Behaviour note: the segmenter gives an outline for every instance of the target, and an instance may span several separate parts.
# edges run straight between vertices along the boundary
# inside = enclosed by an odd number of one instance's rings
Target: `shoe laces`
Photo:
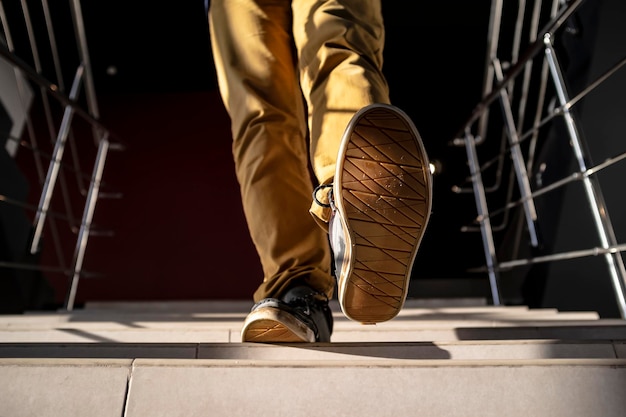
[[[303,313],[310,316],[312,312],[311,311],[311,307],[315,305],[325,309],[328,302],[328,297],[324,294],[320,292],[315,292],[308,294],[299,296],[290,301],[289,305],[301,307]]]
[[[322,184],[317,186],[314,190],[312,196],[315,203],[325,208],[333,208],[334,210],[334,201],[332,197],[333,189],[333,184],[331,183],[329,184]],[[325,203],[318,199],[317,194],[327,188],[331,188],[330,189],[328,193],[328,199],[329,203]]]

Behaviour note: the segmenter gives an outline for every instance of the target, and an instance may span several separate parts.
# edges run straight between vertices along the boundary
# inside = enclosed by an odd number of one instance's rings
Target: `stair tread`
[[[497,415],[509,404],[524,400],[524,415],[565,415],[564,410],[574,406],[580,415],[618,416],[625,409],[621,384],[626,376],[626,321],[600,318],[593,312],[560,312],[553,309],[532,310],[520,305],[511,307],[474,305],[429,307],[410,301],[395,319],[376,325],[364,325],[346,319],[335,302],[330,304],[336,321],[331,343],[293,344],[240,343],[240,327],[250,307],[248,303],[187,304],[156,303],[148,305],[103,305],[70,312],[30,312],[22,315],[0,316],[0,385],[13,388],[0,391],[0,402],[17,412],[32,399],[64,409],[88,410],[91,416],[202,415],[208,410],[217,415],[310,415],[312,405],[323,404],[341,415],[366,415],[374,409],[377,415],[405,415],[427,410],[435,415],[458,415],[458,409],[473,415]],[[279,401],[276,406],[259,408],[257,404],[278,393],[292,401]],[[602,392],[605,399],[600,410],[588,410],[583,407],[597,403],[590,392]],[[567,398],[567,407],[559,409],[545,398]],[[331,381],[312,390],[309,381]],[[379,397],[386,395],[382,410]]]
[[[185,359],[35,359],[0,359],[0,385],[13,388],[0,391],[0,399],[7,415],[24,415],[25,404],[41,414],[60,416],[87,414],[94,417],[125,416],[223,415],[236,416],[305,416],[317,411],[323,406],[325,414],[347,416],[444,415],[448,416],[477,415],[485,416],[518,415],[552,416],[557,415],[579,416],[600,415],[604,417],[624,416],[623,382],[626,375],[626,359],[573,359],[485,361],[416,360],[328,361],[321,365],[316,361],[289,361]],[[276,398],[278,392],[280,400],[268,402],[268,398]]]
[[[187,343],[239,343],[241,325],[249,308],[249,303],[234,301],[213,302],[169,302],[101,303],[82,310],[49,312],[28,312],[23,315],[0,315],[0,342],[9,343],[83,343],[160,343],[164,342]],[[554,309],[530,309],[525,306],[495,306],[475,305],[424,307],[419,300],[407,300],[405,307],[395,319],[375,325],[365,325],[346,319],[335,300],[331,304],[335,321],[332,342],[397,342],[508,339],[626,339],[626,320],[599,318],[596,312],[560,312]]]
[[[473,341],[423,342],[343,342],[303,344],[202,343],[0,343],[0,358],[137,358],[247,360],[331,360],[420,359],[476,360],[543,359],[565,358],[580,359],[587,358],[602,359],[626,359],[626,338],[621,340],[495,340]]]

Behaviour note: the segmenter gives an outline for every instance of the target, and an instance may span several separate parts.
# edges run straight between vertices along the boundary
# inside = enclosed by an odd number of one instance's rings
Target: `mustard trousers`
[[[231,120],[234,162],[247,224],[262,265],[264,277],[253,297],[255,301],[268,297],[276,297],[295,283],[305,283],[332,298],[336,280],[331,276],[331,256],[326,225],[330,211],[313,202],[312,193],[316,184],[332,184],[339,145],[344,131],[354,113],[370,103],[389,103],[388,85],[382,73],[384,30],[380,0],[211,0],[208,16],[213,54],[220,93]]]

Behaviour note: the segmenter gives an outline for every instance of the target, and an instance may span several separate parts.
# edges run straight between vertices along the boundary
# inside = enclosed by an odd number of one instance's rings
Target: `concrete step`
[[[422,359],[481,360],[555,359],[626,359],[626,338],[618,340],[502,340],[435,342],[354,342],[299,344],[206,343],[17,343],[0,343],[0,358],[111,358],[126,359],[143,358],[241,360],[302,361]]]
[[[80,310],[0,316],[0,341],[7,343],[239,343],[241,325],[251,305],[246,302],[160,303],[122,303],[96,306]],[[336,302],[330,303],[336,323],[331,342],[415,342],[426,341],[552,339],[592,340],[603,339],[626,339],[626,321],[614,319],[599,319],[596,312],[562,312],[552,309],[529,309],[523,306],[495,306],[477,305],[426,307],[418,300],[408,300],[406,306],[394,320],[374,325],[364,325],[346,319]]]
[[[253,344],[240,342],[240,326],[251,305],[245,302],[106,303],[68,312],[36,312],[0,318],[0,416],[93,417],[194,416],[217,415],[240,416],[307,416],[320,414],[335,416],[574,416],[622,417],[626,411],[626,321],[600,318],[593,312],[561,312],[551,309],[529,309],[523,306],[492,306],[468,303],[454,305],[410,299],[397,319],[376,325],[362,325],[346,319],[335,302],[331,304],[336,323],[332,343],[296,344]]]
[[[189,359],[39,359],[0,359],[0,400],[3,415],[14,417],[40,416],[53,417],[83,416],[102,417],[243,416],[300,416],[323,415],[349,417],[354,416],[511,416],[623,417],[626,406],[624,389],[626,378],[626,359],[485,360],[367,360],[291,361]]]

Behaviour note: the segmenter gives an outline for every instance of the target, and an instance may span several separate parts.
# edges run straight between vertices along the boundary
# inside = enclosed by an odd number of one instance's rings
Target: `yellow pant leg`
[[[310,0],[212,0],[209,18],[214,59],[221,94],[232,123],[233,151],[236,173],[241,189],[242,202],[250,233],[260,258],[264,274],[263,282],[255,293],[255,300],[279,294],[296,279],[300,279],[331,297],[335,283],[330,274],[330,256],[327,235],[309,211],[324,224],[330,214],[311,201],[313,186],[308,164],[312,164],[316,182],[331,183],[339,143],[348,121],[357,110],[373,102],[389,102],[387,85],[382,74],[382,51],[384,32],[379,0],[314,1]]]
[[[388,85],[382,71],[385,34],[380,0],[338,0],[334,1],[294,0],[294,37],[299,56],[299,70],[301,87],[308,106],[308,120],[312,165],[317,179],[323,184],[332,182],[340,140],[349,121],[358,110],[372,103],[389,103]],[[328,222],[330,211],[313,202],[310,211],[324,222]]]

